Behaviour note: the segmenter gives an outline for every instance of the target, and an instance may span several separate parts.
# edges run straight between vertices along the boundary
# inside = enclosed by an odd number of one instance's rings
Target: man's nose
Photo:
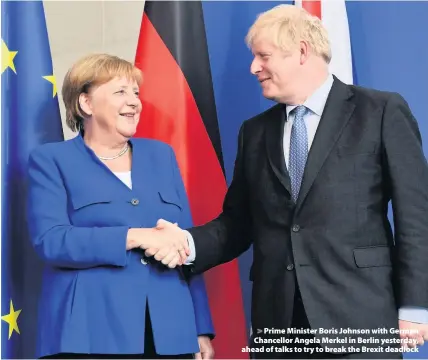
[[[257,58],[254,58],[251,64],[250,69],[251,73],[254,75],[261,71],[261,67],[260,63]]]

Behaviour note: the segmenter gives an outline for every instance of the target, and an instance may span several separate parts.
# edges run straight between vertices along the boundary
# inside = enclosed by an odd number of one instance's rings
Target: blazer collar
[[[284,156],[283,140],[284,132],[284,124],[286,120],[286,112],[285,105],[281,104],[277,104],[265,115],[266,129],[266,136],[265,141],[267,154],[269,162],[274,173],[280,182],[291,195],[291,183]]]
[[[315,137],[309,152],[298,199],[296,212],[303,203],[325,161],[332,150],[349,120],[355,108],[355,104],[352,100],[353,94],[351,87],[343,83],[334,76],[334,81],[318,126]]]

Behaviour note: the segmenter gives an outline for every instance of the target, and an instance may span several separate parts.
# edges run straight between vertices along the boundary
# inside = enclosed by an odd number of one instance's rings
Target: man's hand
[[[174,268],[178,265],[182,265],[190,254],[190,250],[188,244],[187,237],[183,230],[178,227],[177,224],[173,224],[160,218],[157,223],[155,230],[154,230],[160,241],[155,242],[154,245],[146,247],[140,247],[146,250],[145,253],[148,257],[154,256],[154,258],[170,268]]]
[[[214,357],[214,351],[210,338],[207,336],[199,336],[198,339],[199,346],[200,348],[200,352],[195,354],[195,359],[213,359]]]
[[[413,341],[405,343],[403,347],[409,347],[413,348],[419,345],[423,345],[425,340],[428,340],[428,324],[423,324],[417,323],[401,320],[399,320],[400,337],[402,340],[407,339],[412,339]]]

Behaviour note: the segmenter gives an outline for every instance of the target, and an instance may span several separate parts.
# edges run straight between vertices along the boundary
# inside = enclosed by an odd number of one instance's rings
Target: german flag
[[[201,3],[196,1],[146,1],[136,55],[136,64],[144,73],[143,85],[140,91],[143,108],[142,114],[136,136],[158,139],[170,144],[174,149],[189,199],[194,225],[200,225],[210,221],[219,215],[227,188],[225,179],[220,137],[215,104],[202,7]],[[205,280],[216,333],[214,344],[216,358],[249,358],[240,350],[247,345],[247,339],[238,264],[236,260],[215,268],[205,273]]]

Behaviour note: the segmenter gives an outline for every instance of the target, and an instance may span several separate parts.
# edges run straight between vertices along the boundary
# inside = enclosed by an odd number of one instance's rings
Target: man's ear
[[[309,54],[309,46],[307,42],[305,41],[300,41],[299,45],[300,57],[300,63],[301,65],[305,63],[307,61]]]
[[[92,114],[92,109],[89,95],[86,93],[81,93],[79,96],[79,105],[82,111],[89,116],[93,115]]]

